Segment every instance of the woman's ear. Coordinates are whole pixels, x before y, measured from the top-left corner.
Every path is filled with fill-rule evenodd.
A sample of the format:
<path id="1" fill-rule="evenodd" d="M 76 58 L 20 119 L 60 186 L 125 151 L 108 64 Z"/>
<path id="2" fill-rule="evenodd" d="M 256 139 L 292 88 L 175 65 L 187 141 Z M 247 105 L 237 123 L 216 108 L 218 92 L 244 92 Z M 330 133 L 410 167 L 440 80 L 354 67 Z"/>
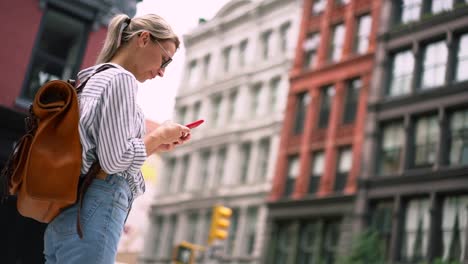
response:
<path id="1" fill-rule="evenodd" d="M 143 47 L 147 45 L 151 41 L 149 32 L 144 31 L 144 32 L 139 33 L 137 37 L 137 42 L 138 46 Z"/>

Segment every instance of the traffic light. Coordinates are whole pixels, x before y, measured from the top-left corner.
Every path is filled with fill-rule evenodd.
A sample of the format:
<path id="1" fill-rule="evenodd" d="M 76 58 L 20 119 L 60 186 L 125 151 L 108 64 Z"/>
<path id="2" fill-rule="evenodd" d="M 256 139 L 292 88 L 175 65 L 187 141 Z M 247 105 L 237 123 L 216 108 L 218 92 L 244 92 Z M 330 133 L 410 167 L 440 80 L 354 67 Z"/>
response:
<path id="1" fill-rule="evenodd" d="M 229 208 L 220 205 L 216 205 L 215 207 L 214 205 L 213 211 L 210 230 L 208 240 L 208 245 L 211 245 L 214 241 L 215 240 L 223 240 L 227 238 L 228 234 L 228 229 L 230 222 L 229 220 L 232 214 L 232 210 Z"/>
<path id="2" fill-rule="evenodd" d="M 195 256 L 195 251 L 196 249 L 193 244 L 183 241 L 178 245 L 174 248 L 173 257 L 173 259 L 174 263 L 179 264 L 190 264 L 194 263 Z"/>

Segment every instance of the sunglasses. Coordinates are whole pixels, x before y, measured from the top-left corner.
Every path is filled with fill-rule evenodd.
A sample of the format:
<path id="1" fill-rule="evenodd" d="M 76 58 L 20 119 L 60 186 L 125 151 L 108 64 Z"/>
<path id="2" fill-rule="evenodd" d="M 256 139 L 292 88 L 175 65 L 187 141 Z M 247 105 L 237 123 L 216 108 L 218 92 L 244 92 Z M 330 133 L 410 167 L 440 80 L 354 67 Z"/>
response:
<path id="1" fill-rule="evenodd" d="M 165 54 L 169 59 L 168 59 L 164 61 L 163 59 L 163 61 L 160 67 L 162 68 L 160 69 L 163 69 L 167 67 L 172 61 L 172 59 L 168 52 L 167 51 L 160 43 L 157 39 L 154 39 L 155 41 L 164 52 Z"/>

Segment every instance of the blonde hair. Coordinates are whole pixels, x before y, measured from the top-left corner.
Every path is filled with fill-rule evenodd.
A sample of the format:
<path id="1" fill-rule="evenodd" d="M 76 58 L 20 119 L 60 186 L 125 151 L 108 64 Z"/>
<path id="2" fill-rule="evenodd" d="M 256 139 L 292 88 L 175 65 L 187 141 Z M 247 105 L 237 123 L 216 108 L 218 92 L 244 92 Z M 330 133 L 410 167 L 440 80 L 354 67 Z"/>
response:
<path id="1" fill-rule="evenodd" d="M 161 17 L 155 14 L 149 14 L 130 19 L 126 14 L 120 14 L 113 17 L 109 23 L 107 35 L 103 47 L 98 56 L 96 63 L 97 64 L 109 62 L 113 57 L 121 46 L 128 42 L 131 38 L 145 31 L 149 32 L 153 38 L 160 41 L 164 41 L 168 40 L 174 42 L 176 49 L 180 46 L 180 41 L 176 34 L 173 31 L 170 25 Z"/>

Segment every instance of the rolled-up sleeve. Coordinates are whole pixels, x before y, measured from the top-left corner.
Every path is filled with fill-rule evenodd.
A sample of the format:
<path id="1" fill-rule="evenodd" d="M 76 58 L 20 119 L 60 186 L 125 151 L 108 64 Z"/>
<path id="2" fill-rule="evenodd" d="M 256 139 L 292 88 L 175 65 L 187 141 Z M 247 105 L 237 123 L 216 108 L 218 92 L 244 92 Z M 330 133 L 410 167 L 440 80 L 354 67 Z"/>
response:
<path id="1" fill-rule="evenodd" d="M 101 113 L 98 131 L 96 151 L 102 168 L 106 173 L 113 174 L 119 172 L 125 171 L 133 175 L 139 172 L 146 158 L 146 149 L 142 138 L 138 137 L 137 128 L 137 109 L 136 100 L 137 84 L 134 78 L 125 73 L 121 73 L 114 76 L 102 94 L 101 103 Z"/>

